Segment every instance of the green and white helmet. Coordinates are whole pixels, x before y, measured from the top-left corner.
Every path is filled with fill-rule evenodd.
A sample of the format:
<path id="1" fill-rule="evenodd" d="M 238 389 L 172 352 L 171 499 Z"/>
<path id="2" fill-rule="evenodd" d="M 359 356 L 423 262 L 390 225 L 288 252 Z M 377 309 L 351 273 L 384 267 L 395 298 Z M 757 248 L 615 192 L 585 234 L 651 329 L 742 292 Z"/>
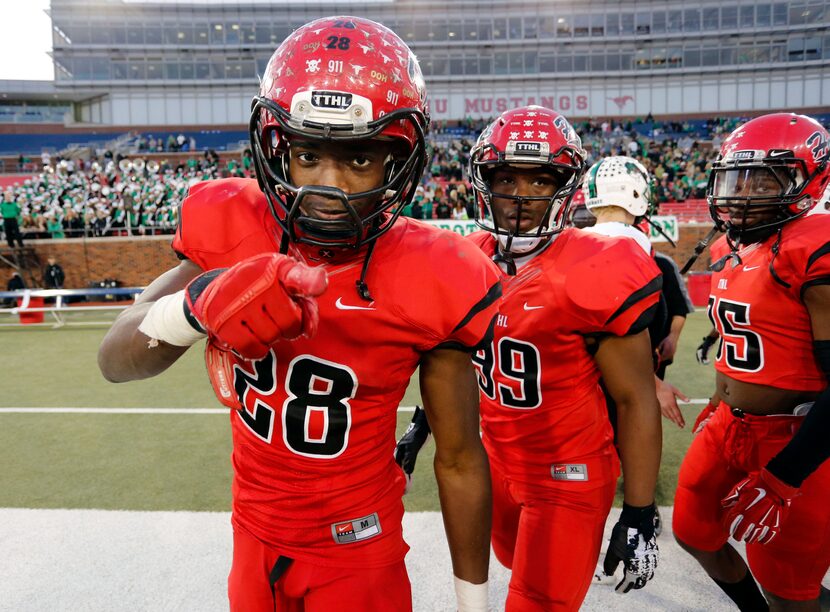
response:
<path id="1" fill-rule="evenodd" d="M 587 172 L 582 186 L 586 207 L 590 210 L 607 206 L 616 206 L 624 209 L 636 217 L 646 215 L 651 201 L 651 178 L 646 168 L 636 159 L 625 156 L 611 156 L 596 162 Z"/>

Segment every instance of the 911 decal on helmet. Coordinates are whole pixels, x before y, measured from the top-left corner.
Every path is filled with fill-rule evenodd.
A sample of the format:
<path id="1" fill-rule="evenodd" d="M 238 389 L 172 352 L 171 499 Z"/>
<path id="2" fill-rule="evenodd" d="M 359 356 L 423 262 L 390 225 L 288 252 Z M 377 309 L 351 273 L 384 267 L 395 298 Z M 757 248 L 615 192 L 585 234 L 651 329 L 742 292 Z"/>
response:
<path id="1" fill-rule="evenodd" d="M 257 179 L 275 218 L 291 242 L 329 249 L 357 249 L 375 239 L 391 228 L 398 216 L 389 212 L 401 209 L 412 200 L 426 162 L 425 131 L 429 122 L 425 83 L 417 60 L 409 48 L 393 31 L 371 20 L 357 17 L 329 17 L 316 20 L 299 28 L 280 45 L 267 64 L 258 96 L 253 100 L 249 129 Z M 302 190 L 291 180 L 289 143 L 292 139 L 328 143 L 357 143 L 378 139 L 395 142 L 394 155 L 388 158 L 386 183 L 368 194 L 352 194 L 336 188 L 305 185 Z M 316 218 L 302 208 L 303 199 L 316 197 L 337 200 L 347 214 L 341 219 Z M 372 206 L 355 206 L 368 199 L 372 201 Z"/>

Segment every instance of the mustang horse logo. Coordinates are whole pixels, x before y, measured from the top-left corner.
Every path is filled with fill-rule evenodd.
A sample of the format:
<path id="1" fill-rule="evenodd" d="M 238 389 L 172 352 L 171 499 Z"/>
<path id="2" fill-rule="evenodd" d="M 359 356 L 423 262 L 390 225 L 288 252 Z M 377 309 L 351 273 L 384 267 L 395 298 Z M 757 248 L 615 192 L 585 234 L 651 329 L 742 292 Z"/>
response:
<path id="1" fill-rule="evenodd" d="M 630 95 L 626 95 L 624 96 L 620 96 L 611 98 L 607 98 L 614 102 L 617 106 L 620 111 L 624 110 L 623 109 L 629 101 L 633 102 L 634 98 Z"/>

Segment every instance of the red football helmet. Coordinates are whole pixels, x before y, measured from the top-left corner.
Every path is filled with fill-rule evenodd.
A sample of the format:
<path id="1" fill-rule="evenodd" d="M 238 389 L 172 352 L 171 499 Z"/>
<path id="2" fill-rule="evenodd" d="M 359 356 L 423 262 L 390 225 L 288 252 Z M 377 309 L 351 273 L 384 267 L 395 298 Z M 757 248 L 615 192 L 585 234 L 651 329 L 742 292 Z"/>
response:
<path id="1" fill-rule="evenodd" d="M 477 203 L 476 223 L 482 228 L 495 234 L 499 241 L 503 252 L 519 255 L 533 252 L 544 246 L 547 238 L 562 230 L 566 223 L 569 204 L 580 183 L 585 167 L 585 154 L 579 137 L 568 121 L 558 113 L 540 106 L 526 106 L 505 112 L 483 131 L 471 152 L 470 175 Z M 560 186 L 552 197 L 524 197 L 493 192 L 490 183 L 493 169 L 502 165 L 544 168 L 561 177 Z M 525 202 L 547 200 L 547 209 L 539 226 L 523 233 L 520 229 L 521 208 Z M 519 208 L 515 225 L 511 227 L 500 227 L 492 211 L 493 197 L 514 200 Z"/>
<path id="2" fill-rule="evenodd" d="M 259 95 L 253 99 L 249 130 L 258 181 L 268 200 L 274 215 L 290 240 L 323 247 L 360 247 L 388 230 L 404 206 L 410 202 L 421 177 L 426 160 L 424 134 L 429 123 L 425 85 L 417 60 L 405 43 L 391 30 L 371 20 L 354 17 L 330 17 L 313 21 L 299 28 L 282 43 L 270 59 L 261 82 Z M 405 154 L 387 162 L 385 184 L 368 192 L 348 194 L 339 189 L 324 185 L 295 186 L 290 182 L 288 169 L 290 140 L 294 137 L 331 143 L 390 139 L 402 142 Z M 299 209 L 303 199 L 311 194 L 340 200 L 350 216 L 348 220 L 325 220 L 308 217 Z M 351 203 L 366 198 L 378 198 L 378 205 L 361 217 Z M 398 213 L 386 213 L 396 205 Z"/>
<path id="3" fill-rule="evenodd" d="M 830 136 L 825 128 L 811 117 L 790 113 L 774 113 L 753 119 L 735 129 L 723 143 L 719 158 L 713 164 L 707 188 L 707 197 L 711 215 L 718 229 L 726 232 L 730 241 L 748 242 L 764 236 L 792 219 L 806 214 L 817 202 L 821 201 L 830 180 Z"/>

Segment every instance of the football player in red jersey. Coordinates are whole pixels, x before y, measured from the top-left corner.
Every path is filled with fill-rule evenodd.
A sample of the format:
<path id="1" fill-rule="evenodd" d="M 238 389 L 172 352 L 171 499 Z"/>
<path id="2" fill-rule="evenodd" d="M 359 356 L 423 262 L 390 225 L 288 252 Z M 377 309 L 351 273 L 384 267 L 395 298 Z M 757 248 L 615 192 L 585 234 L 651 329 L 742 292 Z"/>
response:
<path id="1" fill-rule="evenodd" d="M 691 445 L 680 469 L 673 524 L 675 537 L 741 610 L 817 610 L 820 584 L 830 564 L 830 444 L 830 394 L 827 383 L 830 372 L 830 217 L 807 214 L 823 195 L 830 179 L 830 135 L 817 121 L 802 115 L 780 113 L 759 117 L 740 126 L 725 140 L 709 177 L 708 196 L 712 218 L 725 235 L 712 246 L 713 272 L 708 314 L 721 337 L 716 359 L 716 392 L 721 402 L 697 419 L 704 424 Z M 727 539 L 745 540 L 748 566 Z M 753 575 L 765 593 L 766 601 L 756 585 Z"/>
<path id="2" fill-rule="evenodd" d="M 233 442 L 233 502 L 234 556 L 228 584 L 231 610 L 263 610 L 407 610 L 412 608 L 402 529 L 404 478 L 393 459 L 397 407 L 415 370 L 419 367 L 422 396 L 436 439 L 436 473 L 461 610 L 486 610 L 491 498 L 487 458 L 479 437 L 476 381 L 469 355 L 489 343 L 501 289 L 497 267 L 473 245 L 455 234 L 396 217 L 413 196 L 425 164 L 426 93 L 419 65 L 408 47 L 391 30 L 364 18 L 341 17 L 316 20 L 296 30 L 273 54 L 252 107 L 250 133 L 258 180 L 228 179 L 198 184 L 184 201 L 173 246 L 183 263 L 158 278 L 114 324 L 99 350 L 100 369 L 110 381 L 126 381 L 154 376 L 169 367 L 190 345 L 207 336 L 206 362 L 217 397 L 230 408 Z"/>
<path id="3" fill-rule="evenodd" d="M 650 343 L 646 329 L 658 304 L 661 278 L 654 261 L 633 241 L 590 234 L 574 228 L 563 229 L 569 203 L 584 171 L 584 153 L 578 136 L 564 117 L 543 107 L 529 106 L 505 112 L 485 129 L 471 153 L 471 175 L 478 206 L 477 223 L 487 231 L 474 234 L 470 239 L 501 266 L 504 295 L 492 342 L 474 354 L 480 384 L 483 440 L 490 459 L 494 498 L 492 544 L 498 560 L 512 571 L 506 610 L 578 610 L 591 583 L 602 542 L 604 525 L 614 497 L 620 467 L 599 378 L 603 378 L 618 406 L 619 445 L 625 476 L 625 503 L 619 523 L 614 528 L 604 566 L 610 574 L 623 560 L 626 574 L 617 586 L 618 593 L 641 587 L 653 576 L 658 554 L 654 531 L 654 493 L 661 449 L 660 411 L 655 394 Z"/>

